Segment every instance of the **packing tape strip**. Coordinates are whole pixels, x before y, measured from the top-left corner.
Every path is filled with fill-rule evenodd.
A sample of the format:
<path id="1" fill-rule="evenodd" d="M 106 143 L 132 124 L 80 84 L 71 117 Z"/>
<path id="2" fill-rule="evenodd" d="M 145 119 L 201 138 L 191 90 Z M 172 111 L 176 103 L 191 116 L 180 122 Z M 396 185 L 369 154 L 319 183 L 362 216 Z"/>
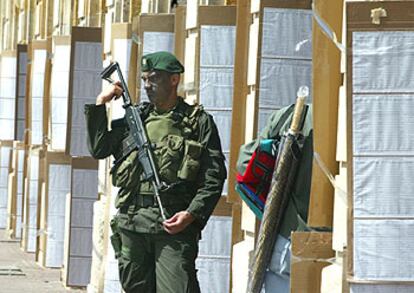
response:
<path id="1" fill-rule="evenodd" d="M 342 189 L 336 182 L 335 178 L 328 168 L 322 160 L 320 156 L 317 152 L 314 152 L 314 159 L 319 167 L 335 189 L 338 191 L 338 195 L 345 205 L 347 205 L 347 192 Z"/>
<path id="2" fill-rule="evenodd" d="M 339 42 L 337 37 L 334 31 L 333 30 L 327 23 L 318 13 L 315 7 L 314 3 L 312 3 L 312 10 L 313 16 L 316 22 L 327 37 L 333 41 L 333 42 L 336 46 L 342 53 L 346 53 L 346 48 L 343 44 Z"/>
<path id="3" fill-rule="evenodd" d="M 18 216 L 14 213 L 6 213 L 7 217 L 11 217 L 12 219 L 16 219 Z"/>
<path id="4" fill-rule="evenodd" d="M 138 45 L 141 45 L 141 41 L 139 35 L 135 33 L 132 33 L 131 40 L 132 38 L 132 41 Z"/>
<path id="5" fill-rule="evenodd" d="M 47 235 L 50 233 L 46 230 L 44 229 L 38 229 L 36 232 L 36 236 Z"/>
<path id="6" fill-rule="evenodd" d="M 328 263 L 337 265 L 342 266 L 342 261 L 339 261 L 337 257 L 326 258 L 321 258 L 303 257 L 296 256 L 292 254 L 291 255 L 291 264 L 299 263 L 302 262 L 306 261 L 315 262 Z"/>
<path id="7" fill-rule="evenodd" d="M 43 235 L 47 235 L 50 233 L 47 230 L 43 229 L 36 229 L 28 224 L 26 224 L 22 223 L 22 229 L 32 229 L 32 228 L 36 230 L 36 237 L 39 236 Z"/>
<path id="8" fill-rule="evenodd" d="M 372 9 L 371 12 L 372 23 L 378 25 L 382 24 L 381 23 L 381 18 L 386 17 L 387 17 L 387 12 L 384 8 L 380 7 L 378 8 Z"/>

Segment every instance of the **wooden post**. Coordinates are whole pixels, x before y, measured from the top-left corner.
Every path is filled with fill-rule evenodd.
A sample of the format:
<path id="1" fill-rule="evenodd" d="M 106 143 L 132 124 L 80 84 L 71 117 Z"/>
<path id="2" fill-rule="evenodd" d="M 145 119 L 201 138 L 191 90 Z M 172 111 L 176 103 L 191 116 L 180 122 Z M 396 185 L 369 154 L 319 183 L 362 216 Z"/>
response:
<path id="1" fill-rule="evenodd" d="M 314 144 L 314 152 L 318 153 L 323 162 L 325 163 L 332 174 L 337 174 L 338 170 L 338 165 L 336 158 L 337 122 L 338 100 L 339 87 L 342 85 L 342 78 L 340 72 L 340 52 L 333 42 L 324 34 L 314 19 L 313 30 L 313 102 Z M 308 225 L 316 227 L 332 227 L 334 188 L 320 168 L 314 160 L 312 171 L 312 182 L 308 221 Z M 316 10 L 319 14 L 330 26 L 335 32 L 339 40 L 341 40 L 342 30 L 343 0 L 327 1 L 319 0 L 315 0 L 314 4 Z"/>

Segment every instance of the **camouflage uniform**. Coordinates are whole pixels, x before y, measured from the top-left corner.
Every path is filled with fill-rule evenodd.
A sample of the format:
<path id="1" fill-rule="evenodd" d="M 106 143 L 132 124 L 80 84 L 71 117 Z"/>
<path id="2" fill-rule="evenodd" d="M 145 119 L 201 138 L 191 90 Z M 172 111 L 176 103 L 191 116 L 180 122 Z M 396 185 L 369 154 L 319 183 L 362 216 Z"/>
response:
<path id="1" fill-rule="evenodd" d="M 187 211 L 196 219 L 186 229 L 176 235 L 171 235 L 164 231 L 159 208 L 154 198 L 151 184 L 142 180 L 142 170 L 135 150 L 112 169 L 113 185 L 120 187 L 116 202 L 119 211 L 112 223 L 119 237 L 114 242 L 119 262 L 120 281 L 126 293 L 141 292 L 158 292 L 163 293 L 200 292 L 196 276 L 195 261 L 198 251 L 198 242 L 201 232 L 220 198 L 226 174 L 223 155 L 217 128 L 212 117 L 197 106 L 189 106 L 180 97 L 176 106 L 168 112 L 159 112 L 149 103 L 140 104 L 141 117 L 144 122 L 148 137 L 154 148 L 153 152 L 161 179 L 174 187 L 160 195 L 168 219 L 179 211 Z M 107 129 L 107 119 L 105 105 L 84 105 L 88 131 L 88 143 L 91 154 L 99 160 L 112 155 L 116 160 L 122 157 L 122 141 L 130 134 L 125 119 L 113 121 L 111 131 Z M 157 63 L 157 59 L 149 58 L 147 63 L 153 68 Z"/>

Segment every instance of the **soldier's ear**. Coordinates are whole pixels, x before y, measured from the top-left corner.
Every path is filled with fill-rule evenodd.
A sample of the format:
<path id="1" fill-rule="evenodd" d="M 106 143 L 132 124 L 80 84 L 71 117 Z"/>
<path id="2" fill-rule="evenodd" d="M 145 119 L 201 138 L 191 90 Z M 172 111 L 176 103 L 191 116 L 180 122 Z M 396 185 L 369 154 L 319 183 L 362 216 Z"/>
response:
<path id="1" fill-rule="evenodd" d="M 180 74 L 172 74 L 170 79 L 171 81 L 172 86 L 178 86 L 178 85 L 180 81 Z"/>

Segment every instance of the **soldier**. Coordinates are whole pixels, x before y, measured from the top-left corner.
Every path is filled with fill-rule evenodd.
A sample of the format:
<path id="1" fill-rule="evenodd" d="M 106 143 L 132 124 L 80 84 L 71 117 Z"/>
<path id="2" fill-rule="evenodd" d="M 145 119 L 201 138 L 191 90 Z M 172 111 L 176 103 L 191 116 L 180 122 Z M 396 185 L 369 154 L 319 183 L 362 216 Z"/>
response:
<path id="1" fill-rule="evenodd" d="M 180 74 L 184 72 L 184 68 L 174 55 L 167 52 L 157 52 L 141 57 L 142 82 L 151 103 L 140 103 L 141 118 L 145 125 L 161 180 L 172 187 L 161 194 L 161 200 L 168 220 L 162 220 L 159 207 L 154 199 L 152 185 L 141 179 L 142 170 L 135 150 L 114 166 L 111 171 L 114 185 L 120 188 L 116 201 L 118 213 L 111 223 L 114 231 L 112 241 L 119 263 L 119 273 L 122 286 L 126 293 L 144 293 L 148 292 L 169 293 L 200 292 L 196 274 L 195 262 L 198 252 L 198 243 L 201 232 L 220 198 L 226 173 L 218 131 L 211 115 L 207 114 L 200 106 L 189 106 L 177 93 L 177 87 L 180 81 Z M 123 157 L 123 140 L 130 134 L 125 119 L 113 120 L 111 130 L 107 129 L 106 103 L 121 95 L 122 89 L 118 82 L 104 89 L 98 96 L 95 105 L 85 105 L 85 113 L 87 122 L 89 150 L 94 158 L 101 159 L 113 155 L 116 160 Z"/>

